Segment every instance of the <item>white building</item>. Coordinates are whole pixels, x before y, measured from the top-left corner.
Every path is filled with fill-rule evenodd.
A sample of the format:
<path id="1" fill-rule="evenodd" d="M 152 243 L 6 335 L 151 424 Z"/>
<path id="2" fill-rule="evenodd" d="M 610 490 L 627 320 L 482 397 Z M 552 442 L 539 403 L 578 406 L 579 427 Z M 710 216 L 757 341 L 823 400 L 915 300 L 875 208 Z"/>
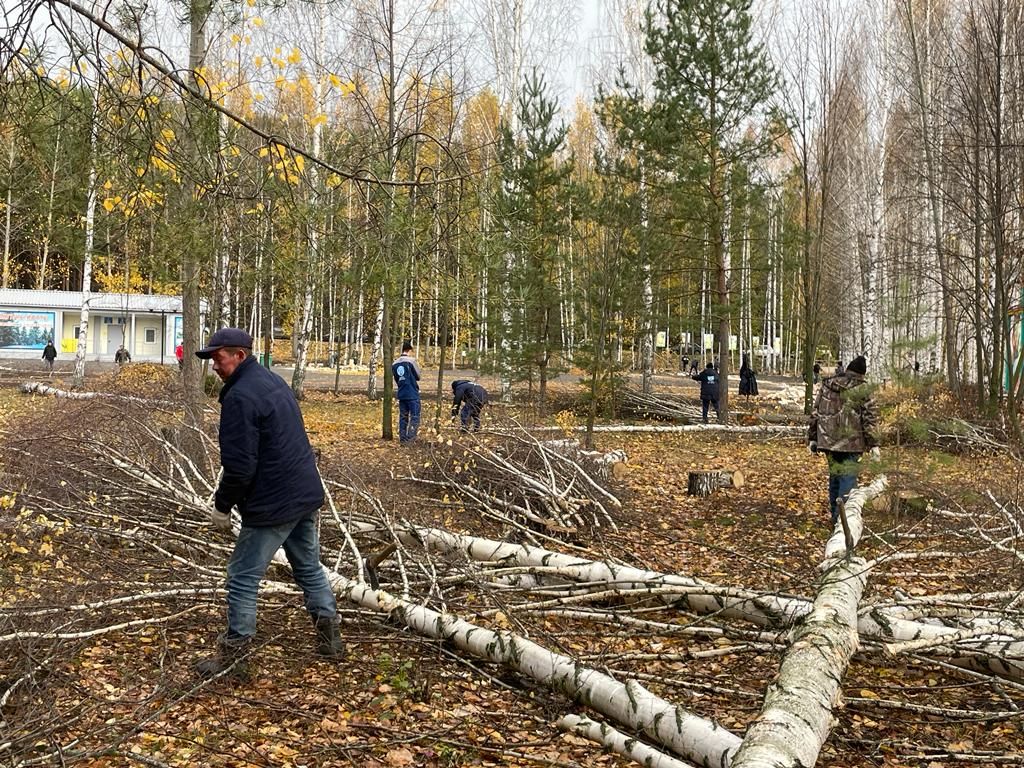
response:
<path id="1" fill-rule="evenodd" d="M 112 360 L 119 347 L 124 344 L 134 361 L 176 363 L 174 351 L 182 336 L 182 298 L 177 296 L 107 293 L 91 293 L 89 300 L 89 324 L 87 346 L 87 360 Z M 0 357 L 39 358 L 48 340 L 52 339 L 58 351 L 58 360 L 76 355 L 82 300 L 82 292 L 9 289 L 0 289 Z M 205 317 L 205 301 L 201 306 L 201 312 Z"/>

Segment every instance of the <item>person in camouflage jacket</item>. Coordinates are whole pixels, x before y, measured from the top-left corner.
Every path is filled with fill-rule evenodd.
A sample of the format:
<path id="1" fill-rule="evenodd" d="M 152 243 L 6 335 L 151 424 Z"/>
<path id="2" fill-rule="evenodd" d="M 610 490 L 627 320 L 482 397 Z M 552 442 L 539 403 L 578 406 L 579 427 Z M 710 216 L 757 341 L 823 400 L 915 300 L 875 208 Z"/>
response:
<path id="1" fill-rule="evenodd" d="M 823 452 L 827 460 L 829 473 L 829 504 L 833 526 L 838 520 L 840 499 L 844 502 L 856 483 L 862 454 L 869 450 L 875 460 L 879 454 L 876 428 L 878 411 L 872 396 L 872 388 L 865 384 L 866 359 L 859 355 L 846 368 L 843 374 L 824 379 L 820 385 L 810 419 L 808 433 L 808 448 L 814 453 Z"/>

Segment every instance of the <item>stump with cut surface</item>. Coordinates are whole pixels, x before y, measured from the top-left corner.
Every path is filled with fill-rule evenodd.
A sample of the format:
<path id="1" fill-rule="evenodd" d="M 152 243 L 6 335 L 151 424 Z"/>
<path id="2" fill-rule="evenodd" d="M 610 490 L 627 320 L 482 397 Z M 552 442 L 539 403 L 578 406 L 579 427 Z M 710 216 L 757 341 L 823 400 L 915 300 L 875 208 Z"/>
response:
<path id="1" fill-rule="evenodd" d="M 690 471 L 688 477 L 688 495 L 695 496 L 708 496 L 720 488 L 739 488 L 744 485 L 745 479 L 741 470 L 727 470 L 718 469 L 702 471 Z"/>

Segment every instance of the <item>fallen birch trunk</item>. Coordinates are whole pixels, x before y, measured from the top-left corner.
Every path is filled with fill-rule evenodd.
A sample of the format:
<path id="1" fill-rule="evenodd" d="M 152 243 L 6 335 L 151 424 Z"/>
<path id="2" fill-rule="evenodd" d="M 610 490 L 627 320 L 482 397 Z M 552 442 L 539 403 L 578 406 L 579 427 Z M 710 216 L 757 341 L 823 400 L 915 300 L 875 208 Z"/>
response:
<path id="1" fill-rule="evenodd" d="M 20 387 L 20 391 L 25 394 L 36 394 L 66 399 L 79 400 L 106 399 L 136 403 L 142 405 L 156 405 L 164 407 L 172 407 L 176 405 L 169 401 L 112 393 L 101 392 L 71 391 L 59 389 L 40 382 L 25 382 Z"/>
<path id="2" fill-rule="evenodd" d="M 887 485 L 887 479 L 884 475 L 878 477 L 868 486 L 855 488 L 849 495 L 845 505 L 845 510 L 850 536 L 854 547 L 858 544 L 863 531 L 863 511 L 866 504 L 872 499 L 883 493 Z M 826 570 L 833 565 L 835 561 L 846 556 L 847 552 L 847 544 L 845 532 L 838 522 L 833 533 L 826 543 L 825 550 L 825 559 L 819 568 Z"/>
<path id="3" fill-rule="evenodd" d="M 767 688 L 763 710 L 750 726 L 732 764 L 732 768 L 800 768 L 815 765 L 830 731 L 833 711 L 840 699 L 842 679 L 859 644 L 858 608 L 871 568 L 863 558 L 850 556 L 863 531 L 862 511 L 866 502 L 885 491 L 886 479 L 883 475 L 868 486 L 855 489 L 849 496 L 844 508 L 846 526 L 837 523 L 835 533 L 827 542 L 823 567 L 826 571 L 811 610 L 794 632 L 791 646 L 784 655 L 777 678 Z"/>
<path id="4" fill-rule="evenodd" d="M 802 426 L 770 425 L 758 425 L 748 426 L 716 424 L 662 425 L 645 425 L 605 424 L 593 426 L 593 432 L 614 433 L 679 433 L 709 431 L 743 434 L 782 435 L 801 435 L 806 433 L 806 427 Z M 566 431 L 561 427 L 532 427 L 530 432 L 561 432 Z M 572 428 L 577 432 L 586 432 L 588 427 L 581 426 Z"/>
<path id="5" fill-rule="evenodd" d="M 660 752 L 630 736 L 608 725 L 575 715 L 566 715 L 557 722 L 558 728 L 595 742 L 648 768 L 692 768 L 692 766 L 673 757 Z"/>
<path id="6" fill-rule="evenodd" d="M 562 693 L 629 728 L 640 732 L 679 755 L 707 768 L 727 768 L 740 741 L 738 736 L 710 721 L 692 714 L 654 694 L 634 681 L 622 682 L 508 631 L 496 631 L 475 625 L 452 614 L 434 610 L 345 577 L 321 565 L 336 594 L 364 608 L 387 615 L 399 615 L 409 628 L 426 637 L 445 641 L 480 658 L 505 665 L 536 681 Z M 289 568 L 284 551 L 279 549 L 272 560 Z"/>
<path id="7" fill-rule="evenodd" d="M 778 595 L 755 593 L 747 590 L 723 588 L 694 578 L 619 565 L 605 561 L 591 561 L 533 546 L 513 544 L 477 537 L 455 534 L 439 529 L 421 529 L 400 530 L 399 536 L 407 546 L 417 543 L 435 551 L 464 554 L 476 562 L 499 562 L 505 565 L 544 568 L 556 568 L 561 576 L 572 581 L 601 584 L 601 590 L 612 584 L 623 591 L 636 595 L 652 589 L 669 586 L 679 587 L 682 593 L 668 602 L 681 603 L 694 612 L 744 620 L 766 627 L 788 626 L 810 609 L 807 601 Z"/>

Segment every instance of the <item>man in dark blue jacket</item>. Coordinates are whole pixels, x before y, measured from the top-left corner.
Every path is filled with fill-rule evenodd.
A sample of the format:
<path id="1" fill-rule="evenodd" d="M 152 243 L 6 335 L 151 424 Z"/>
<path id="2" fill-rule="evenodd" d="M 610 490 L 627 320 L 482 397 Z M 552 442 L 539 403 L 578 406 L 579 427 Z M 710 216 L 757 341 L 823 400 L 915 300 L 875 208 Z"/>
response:
<path id="1" fill-rule="evenodd" d="M 470 420 L 474 423 L 473 430 L 478 432 L 481 426 L 480 417 L 481 411 L 488 401 L 488 394 L 485 388 L 469 380 L 456 380 L 452 382 L 453 400 L 451 415 L 454 419 L 456 414 L 460 414 L 462 432 L 468 432 Z"/>
<path id="2" fill-rule="evenodd" d="M 702 403 L 702 417 L 704 425 L 708 423 L 708 417 L 709 405 L 714 407 L 716 416 L 720 416 L 718 403 L 720 382 L 719 375 L 712 362 L 708 362 L 706 367 L 700 374 L 691 376 L 691 378 L 700 382 L 700 395 Z"/>
<path id="3" fill-rule="evenodd" d="M 325 656 L 340 656 L 344 650 L 338 627 L 335 598 L 320 562 L 317 513 L 324 500 L 323 487 L 295 396 L 280 377 L 260 365 L 251 354 L 252 338 L 242 329 L 226 328 L 214 332 L 205 348 L 195 352 L 200 359 L 212 359 L 214 372 L 222 379 L 219 441 L 223 473 L 215 494 L 211 520 L 216 527 L 230 532 L 232 507 L 237 508 L 242 524 L 227 568 L 228 630 L 218 638 L 218 654 L 197 664 L 200 675 L 211 676 L 230 670 L 235 677 L 249 677 L 244 661 L 256 631 L 257 589 L 275 553 L 282 547 L 316 628 L 318 653 Z"/>
<path id="4" fill-rule="evenodd" d="M 418 364 L 412 355 L 413 349 L 411 342 L 407 341 L 402 346 L 402 355 L 393 362 L 392 369 L 395 385 L 395 395 L 399 403 L 399 440 L 402 445 L 415 439 L 420 419 L 420 400 L 419 383 L 421 372 Z"/>

